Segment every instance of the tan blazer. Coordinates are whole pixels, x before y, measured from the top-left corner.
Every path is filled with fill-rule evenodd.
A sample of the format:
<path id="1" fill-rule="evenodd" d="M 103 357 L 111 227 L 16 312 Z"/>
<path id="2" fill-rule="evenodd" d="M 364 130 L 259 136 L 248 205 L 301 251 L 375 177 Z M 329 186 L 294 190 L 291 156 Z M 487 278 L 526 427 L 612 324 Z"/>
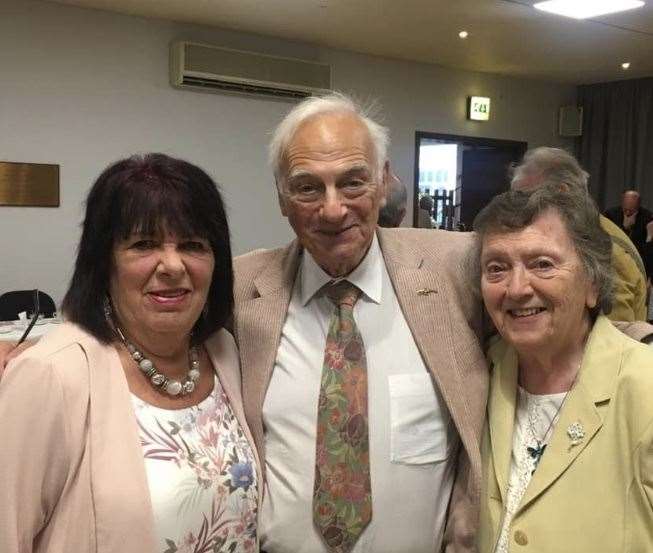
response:
<path id="1" fill-rule="evenodd" d="M 154 553 L 153 515 L 136 421 L 125 376 L 116 350 L 99 342 L 77 326 L 67 323 L 49 334 L 9 364 L 0 384 L 0 419 L 2 426 L 2 446 L 0 450 L 0 552 L 7 553 L 45 552 L 50 553 Z M 242 407 L 237 353 L 232 336 L 224 330 L 212 336 L 205 345 L 234 413 L 251 442 Z"/>
<path id="2" fill-rule="evenodd" d="M 487 388 L 487 368 L 479 342 L 480 325 L 479 300 L 470 291 L 473 277 L 465 264 L 465 257 L 472 244 L 471 234 L 417 229 L 379 229 L 378 236 L 381 250 L 398 300 L 421 355 L 439 387 L 462 441 L 459 466 L 460 475 L 454 489 L 445 539 L 450 545 L 449 550 L 466 551 L 472 549 L 477 522 L 481 470 L 479 446 L 484 417 Z M 282 249 L 253 252 L 235 259 L 236 286 L 235 334 L 240 349 L 245 413 L 263 464 L 265 455 L 262 407 L 273 368 L 302 249 L 294 242 Z"/>
<path id="3" fill-rule="evenodd" d="M 614 321 L 647 321 L 647 295 L 646 272 L 641 258 L 635 246 L 622 229 L 601 214 L 600 221 L 601 228 L 610 235 L 612 242 L 612 264 L 615 274 L 613 307 L 608 317 Z"/>
<path id="4" fill-rule="evenodd" d="M 577 382 L 567 398 L 550 441 L 513 520 L 509 540 L 510 551 L 547 553 L 650 553 L 653 549 L 653 351 L 649 347 L 631 340 L 613 327 L 605 316 L 597 319 L 589 338 Z M 488 423 L 484 435 L 482 448 L 484 476 L 479 541 L 481 553 L 491 553 L 498 538 L 503 512 L 510 466 L 517 383 L 517 359 L 515 351 L 502 341 L 491 348 L 490 357 L 493 365 L 488 406 Z M 579 445 L 572 445 L 566 429 L 574 422 L 580 422 L 586 434 Z"/>

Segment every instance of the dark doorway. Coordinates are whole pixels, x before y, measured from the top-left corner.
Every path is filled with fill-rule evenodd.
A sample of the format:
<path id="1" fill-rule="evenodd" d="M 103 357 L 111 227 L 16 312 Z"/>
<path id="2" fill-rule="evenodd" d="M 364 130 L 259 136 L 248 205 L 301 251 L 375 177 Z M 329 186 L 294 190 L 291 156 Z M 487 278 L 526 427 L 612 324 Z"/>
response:
<path id="1" fill-rule="evenodd" d="M 508 189 L 508 175 L 510 166 L 521 159 L 527 148 L 525 142 L 434 133 L 418 131 L 416 137 L 413 226 L 426 227 L 430 225 L 451 230 L 471 230 L 474 218 L 492 197 Z"/>

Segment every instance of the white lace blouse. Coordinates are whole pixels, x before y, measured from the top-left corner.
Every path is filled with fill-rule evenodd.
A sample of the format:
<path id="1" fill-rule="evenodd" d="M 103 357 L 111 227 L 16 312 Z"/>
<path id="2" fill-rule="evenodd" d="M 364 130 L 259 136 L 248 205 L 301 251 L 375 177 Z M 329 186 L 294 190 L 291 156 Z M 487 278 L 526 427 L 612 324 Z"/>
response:
<path id="1" fill-rule="evenodd" d="M 537 453 L 539 439 L 539 449 L 546 445 L 550 439 L 558 417 L 559 412 L 567 392 L 545 395 L 534 395 L 519 387 L 517 404 L 515 414 L 511 463 L 506 502 L 501 532 L 494 553 L 506 553 L 508 549 L 508 540 L 513 517 L 529 484 L 539 460 Z"/>
<path id="2" fill-rule="evenodd" d="M 213 392 L 198 405 L 178 410 L 161 409 L 148 404 L 132 395 L 132 402 L 135 410 L 153 507 L 158 553 L 193 553 L 201 551 L 227 551 L 235 553 L 252 553 L 256 551 L 257 482 L 253 452 L 216 377 Z"/>

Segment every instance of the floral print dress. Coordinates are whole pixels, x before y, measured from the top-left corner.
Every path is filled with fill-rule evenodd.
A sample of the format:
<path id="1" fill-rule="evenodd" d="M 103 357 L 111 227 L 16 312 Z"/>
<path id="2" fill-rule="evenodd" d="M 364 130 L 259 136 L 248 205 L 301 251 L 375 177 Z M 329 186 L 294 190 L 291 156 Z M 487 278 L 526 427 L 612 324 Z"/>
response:
<path id="1" fill-rule="evenodd" d="M 232 411 L 227 397 L 216 377 L 213 392 L 198 405 L 178 410 L 168 410 L 155 407 L 132 395 L 132 402 L 135 410 L 153 507 L 156 537 L 158 542 L 157 553 L 248 553 L 257 551 L 256 523 L 258 488 L 254 455 L 245 435 Z"/>

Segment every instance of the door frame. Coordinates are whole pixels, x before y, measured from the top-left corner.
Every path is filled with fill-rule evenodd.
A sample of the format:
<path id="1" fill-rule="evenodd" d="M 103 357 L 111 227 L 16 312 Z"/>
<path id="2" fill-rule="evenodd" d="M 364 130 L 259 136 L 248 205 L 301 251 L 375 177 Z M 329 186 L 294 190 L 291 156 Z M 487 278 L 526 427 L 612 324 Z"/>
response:
<path id="1" fill-rule="evenodd" d="M 431 139 L 459 143 L 465 146 L 474 146 L 497 147 L 505 149 L 514 149 L 519 155 L 520 160 L 528 149 L 528 143 L 521 141 L 462 135 L 448 134 L 424 131 L 415 131 L 415 148 L 413 190 L 413 226 L 417 226 L 418 216 L 419 180 L 419 161 L 420 147 L 422 139 Z"/>

